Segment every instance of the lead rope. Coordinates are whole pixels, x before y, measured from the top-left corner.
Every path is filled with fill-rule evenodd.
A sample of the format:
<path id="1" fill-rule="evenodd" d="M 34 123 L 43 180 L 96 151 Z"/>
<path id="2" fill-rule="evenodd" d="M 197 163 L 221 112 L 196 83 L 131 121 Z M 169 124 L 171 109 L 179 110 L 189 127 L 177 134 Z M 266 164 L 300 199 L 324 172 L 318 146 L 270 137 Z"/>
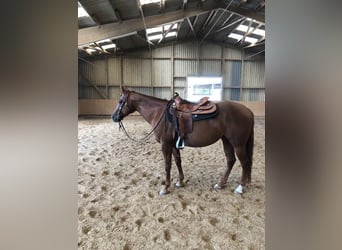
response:
<path id="1" fill-rule="evenodd" d="M 167 105 L 166 109 L 162 114 L 157 123 L 153 128 L 147 135 L 142 138 L 134 138 L 129 135 L 124 126 L 121 120 L 119 123 L 119 129 L 122 129 L 128 138 L 132 140 L 133 141 L 141 143 L 147 141 L 153 134 L 153 133 L 157 128 L 161 122 L 163 117 L 165 117 L 165 113 L 169 108 L 173 100 L 170 100 L 168 104 Z"/>

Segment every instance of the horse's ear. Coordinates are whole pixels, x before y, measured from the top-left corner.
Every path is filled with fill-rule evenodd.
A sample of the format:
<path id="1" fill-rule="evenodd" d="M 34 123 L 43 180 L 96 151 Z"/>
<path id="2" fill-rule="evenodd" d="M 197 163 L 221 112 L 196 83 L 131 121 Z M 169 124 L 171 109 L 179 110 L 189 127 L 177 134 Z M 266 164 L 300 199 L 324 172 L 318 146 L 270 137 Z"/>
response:
<path id="1" fill-rule="evenodd" d="M 121 86 L 121 89 L 122 93 L 125 93 L 130 90 L 126 87 L 125 86 Z"/>

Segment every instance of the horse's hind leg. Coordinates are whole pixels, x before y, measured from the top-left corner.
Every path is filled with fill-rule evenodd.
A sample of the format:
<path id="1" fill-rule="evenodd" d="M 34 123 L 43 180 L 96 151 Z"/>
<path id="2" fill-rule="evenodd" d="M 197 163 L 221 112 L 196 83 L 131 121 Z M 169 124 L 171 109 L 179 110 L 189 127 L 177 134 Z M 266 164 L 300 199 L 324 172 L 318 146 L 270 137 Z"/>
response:
<path id="1" fill-rule="evenodd" d="M 249 159 L 245 146 L 238 146 L 240 147 L 235 147 L 235 150 L 238 158 L 241 164 L 242 168 L 242 174 L 240 184 L 235 190 L 234 192 L 236 193 L 240 193 L 240 195 L 243 191 L 243 189 L 250 181 L 251 166 L 252 164 L 251 159 Z"/>
<path id="2" fill-rule="evenodd" d="M 178 169 L 179 174 L 179 178 L 176 184 L 176 187 L 183 187 L 184 185 L 184 176 L 181 164 L 181 160 L 180 153 L 179 149 L 173 147 L 172 152 L 174 159 Z"/>
<path id="3" fill-rule="evenodd" d="M 234 149 L 230 142 L 224 137 L 223 136 L 222 140 L 224 148 L 224 152 L 226 157 L 227 162 L 227 166 L 223 176 L 221 178 L 218 184 L 215 184 L 214 188 L 216 189 L 220 189 L 226 184 L 231 171 L 236 160 L 235 155 Z"/>

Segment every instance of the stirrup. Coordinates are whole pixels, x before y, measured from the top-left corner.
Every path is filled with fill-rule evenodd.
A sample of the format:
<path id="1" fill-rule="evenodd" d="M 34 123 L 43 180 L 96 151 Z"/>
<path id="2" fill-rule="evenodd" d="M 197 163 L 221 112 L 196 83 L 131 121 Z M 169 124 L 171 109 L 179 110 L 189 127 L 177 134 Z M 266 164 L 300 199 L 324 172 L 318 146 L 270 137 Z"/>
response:
<path id="1" fill-rule="evenodd" d="M 184 140 L 180 138 L 182 137 L 179 136 L 176 143 L 176 148 L 179 149 L 183 149 L 185 147 Z M 181 142 L 181 146 L 180 144 Z"/>

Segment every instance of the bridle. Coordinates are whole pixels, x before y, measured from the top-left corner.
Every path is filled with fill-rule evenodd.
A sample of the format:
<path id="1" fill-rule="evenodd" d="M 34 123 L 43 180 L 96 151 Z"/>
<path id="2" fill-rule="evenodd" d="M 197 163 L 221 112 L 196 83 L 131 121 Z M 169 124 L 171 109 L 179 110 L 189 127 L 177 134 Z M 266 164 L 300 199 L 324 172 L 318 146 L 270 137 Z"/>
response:
<path id="1" fill-rule="evenodd" d="M 167 104 L 167 105 L 165 109 L 162 113 L 157 123 L 156 124 L 148 134 L 142 138 L 134 138 L 130 136 L 125 128 L 123 123 L 122 122 L 122 118 L 119 122 L 119 129 L 122 129 L 128 138 L 132 140 L 133 141 L 142 143 L 143 142 L 147 141 L 153 134 L 160 124 L 162 120 L 162 119 L 166 117 L 166 113 L 170 106 L 174 101 L 172 98 Z M 128 94 L 128 95 L 124 97 L 121 103 L 120 104 L 118 113 L 119 115 L 120 116 L 123 106 L 126 105 L 128 106 L 127 100 L 129 93 Z"/>
<path id="2" fill-rule="evenodd" d="M 129 95 L 129 93 L 126 95 L 124 95 L 123 99 L 119 101 L 120 104 L 118 112 L 119 117 L 120 117 L 121 111 L 125 104 L 126 105 L 128 106 L 127 101 L 127 99 Z"/>

